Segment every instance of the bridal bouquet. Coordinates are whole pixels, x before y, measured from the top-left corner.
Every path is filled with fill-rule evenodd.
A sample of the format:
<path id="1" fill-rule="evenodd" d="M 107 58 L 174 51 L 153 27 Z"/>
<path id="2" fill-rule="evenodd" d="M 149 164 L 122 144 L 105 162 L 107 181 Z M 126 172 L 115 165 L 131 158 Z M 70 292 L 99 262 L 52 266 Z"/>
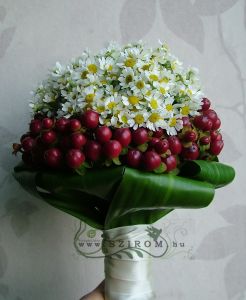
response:
<path id="1" fill-rule="evenodd" d="M 233 168 L 218 161 L 218 157 L 224 145 L 220 129 L 221 122 L 217 114 L 211 107 L 210 100 L 205 97 L 200 86 L 197 69 L 191 68 L 184 68 L 179 60 L 169 52 L 167 45 L 163 44 L 156 48 L 148 48 L 140 42 L 121 47 L 113 43 L 96 55 L 86 51 L 66 65 L 56 64 L 47 77 L 35 90 L 30 104 L 32 115 L 28 132 L 20 137 L 20 143 L 13 144 L 14 154 L 21 153 L 23 162 L 15 168 L 15 177 L 28 191 L 37 193 L 50 204 L 78 218 L 95 228 L 103 230 L 105 261 L 105 298 L 109 300 L 129 299 L 134 300 L 154 299 L 149 268 L 150 259 L 142 246 L 131 248 L 131 241 L 148 239 L 148 226 L 163 217 L 176 208 L 204 208 L 213 200 L 215 189 L 232 182 L 235 174 Z M 115 241 L 126 241 L 129 251 L 116 249 Z"/>

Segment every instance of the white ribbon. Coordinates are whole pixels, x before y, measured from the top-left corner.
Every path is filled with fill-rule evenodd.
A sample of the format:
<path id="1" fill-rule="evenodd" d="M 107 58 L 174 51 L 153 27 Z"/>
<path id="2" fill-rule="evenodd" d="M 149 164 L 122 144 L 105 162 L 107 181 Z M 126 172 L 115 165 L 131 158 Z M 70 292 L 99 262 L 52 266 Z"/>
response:
<path id="1" fill-rule="evenodd" d="M 105 257 L 105 300 L 151 300 L 155 299 L 151 284 L 151 256 L 149 255 L 150 247 L 149 249 L 150 238 L 146 230 L 148 226 L 146 225 L 139 225 L 135 226 L 128 226 L 105 230 L 103 234 L 103 241 Z"/>

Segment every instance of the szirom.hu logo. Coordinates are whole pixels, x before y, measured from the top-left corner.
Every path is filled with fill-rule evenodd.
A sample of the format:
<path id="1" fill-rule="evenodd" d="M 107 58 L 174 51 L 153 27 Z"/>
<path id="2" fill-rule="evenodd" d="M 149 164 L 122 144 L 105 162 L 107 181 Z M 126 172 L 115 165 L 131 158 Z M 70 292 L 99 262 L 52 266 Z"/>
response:
<path id="1" fill-rule="evenodd" d="M 118 239 L 106 241 L 103 242 L 102 236 L 102 232 L 89 227 L 89 226 L 82 222 L 79 223 L 79 227 L 74 238 L 74 246 L 78 254 L 88 258 L 102 258 L 108 255 L 117 255 L 120 259 L 124 254 L 131 258 L 133 253 L 137 253 L 138 257 L 147 254 L 152 257 L 164 257 L 162 258 L 179 257 L 188 258 L 192 257 L 193 241 L 193 222 L 190 220 L 173 220 L 164 225 L 163 228 L 158 228 L 154 226 L 148 226 L 146 229 L 146 239 L 138 239 L 124 240 Z"/>

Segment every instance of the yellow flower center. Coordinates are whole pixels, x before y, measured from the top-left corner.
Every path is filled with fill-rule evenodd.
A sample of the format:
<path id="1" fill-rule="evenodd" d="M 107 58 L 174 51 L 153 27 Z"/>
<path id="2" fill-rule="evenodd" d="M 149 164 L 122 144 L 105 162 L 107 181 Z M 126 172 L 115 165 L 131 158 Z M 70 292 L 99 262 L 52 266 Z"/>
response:
<path id="1" fill-rule="evenodd" d="M 164 87 L 160 87 L 160 92 L 161 94 L 165 94 L 166 93 L 166 89 Z"/>
<path id="2" fill-rule="evenodd" d="M 181 114 L 184 115 L 188 115 L 190 111 L 190 110 L 189 106 L 185 106 L 181 108 Z"/>
<path id="3" fill-rule="evenodd" d="M 169 82 L 169 78 L 165 77 L 164 77 L 159 81 L 161 82 L 168 83 Z"/>
<path id="4" fill-rule="evenodd" d="M 102 106 L 98 106 L 97 108 L 97 112 L 100 113 L 104 112 L 105 110 L 106 109 Z"/>
<path id="5" fill-rule="evenodd" d="M 138 104 L 140 100 L 138 97 L 134 96 L 129 96 L 128 99 L 131 104 L 134 105 Z"/>
<path id="6" fill-rule="evenodd" d="M 128 67 L 132 67 L 136 64 L 136 60 L 133 58 L 128 58 L 125 62 L 125 66 Z"/>
<path id="7" fill-rule="evenodd" d="M 154 74 L 152 74 L 149 76 L 150 80 L 154 81 L 158 81 L 158 76 Z"/>
<path id="8" fill-rule="evenodd" d="M 142 114 L 137 114 L 134 118 L 135 122 L 138 124 L 142 124 L 144 122 L 144 118 Z"/>
<path id="9" fill-rule="evenodd" d="M 81 79 L 86 79 L 87 75 L 88 75 L 88 71 L 83 71 L 81 74 Z"/>
<path id="10" fill-rule="evenodd" d="M 141 80 L 136 83 L 136 87 L 139 89 L 143 89 L 145 85 L 143 81 Z"/>
<path id="11" fill-rule="evenodd" d="M 153 109 L 157 109 L 158 107 L 158 103 L 156 99 L 151 99 L 150 104 L 151 108 Z"/>
<path id="12" fill-rule="evenodd" d="M 158 122 L 156 121 L 160 120 L 161 117 L 160 116 L 158 113 L 152 113 L 149 118 L 149 121 L 153 123 Z"/>
<path id="13" fill-rule="evenodd" d="M 150 66 L 149 64 L 144 64 L 146 65 L 143 65 L 142 69 L 146 71 L 147 70 L 149 70 Z"/>
<path id="14" fill-rule="evenodd" d="M 95 94 L 87 94 L 85 98 L 86 102 L 92 102 L 95 96 Z"/>
<path id="15" fill-rule="evenodd" d="M 170 127 L 175 127 L 177 123 L 177 122 L 176 118 L 171 118 L 169 124 Z"/>
<path id="16" fill-rule="evenodd" d="M 97 72 L 97 66 L 94 64 L 89 64 L 87 67 L 89 71 L 89 72 L 93 73 L 93 74 Z"/>
<path id="17" fill-rule="evenodd" d="M 109 109 L 113 109 L 115 107 L 116 103 L 114 102 L 110 102 L 109 104 L 108 102 L 107 108 Z"/>
<path id="18" fill-rule="evenodd" d="M 112 71 L 113 67 L 114 66 L 110 65 L 108 67 L 108 71 Z"/>
<path id="19" fill-rule="evenodd" d="M 173 105 L 171 104 L 167 104 L 166 107 L 167 112 L 168 111 L 172 111 L 173 109 Z"/>
<path id="20" fill-rule="evenodd" d="M 132 82 L 133 78 L 133 76 L 131 75 L 127 75 L 125 80 L 127 84 L 131 82 Z"/>
<path id="21" fill-rule="evenodd" d="M 73 111 L 73 108 L 72 107 L 68 107 L 67 111 L 70 113 L 74 112 Z"/>
<path id="22" fill-rule="evenodd" d="M 124 114 L 121 118 L 122 122 L 126 124 L 128 120 L 126 116 Z"/>

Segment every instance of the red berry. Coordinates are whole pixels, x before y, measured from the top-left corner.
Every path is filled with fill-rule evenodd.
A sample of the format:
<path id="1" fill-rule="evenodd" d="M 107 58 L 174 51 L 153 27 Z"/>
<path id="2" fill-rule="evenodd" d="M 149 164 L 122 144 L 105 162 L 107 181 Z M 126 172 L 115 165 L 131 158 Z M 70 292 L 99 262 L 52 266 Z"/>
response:
<path id="1" fill-rule="evenodd" d="M 70 130 L 73 132 L 77 131 L 81 129 L 81 122 L 77 119 L 70 119 Z"/>
<path id="2" fill-rule="evenodd" d="M 81 133 L 77 132 L 71 135 L 71 144 L 74 149 L 80 149 L 85 145 L 87 140 L 85 136 Z"/>
<path id="3" fill-rule="evenodd" d="M 156 137 L 152 137 L 149 142 L 149 145 L 152 147 L 154 147 L 156 143 L 157 143 L 161 140 L 160 139 Z"/>
<path id="4" fill-rule="evenodd" d="M 205 136 L 201 137 L 199 141 L 201 143 L 199 144 L 206 145 L 210 144 L 211 138 L 210 136 Z"/>
<path id="5" fill-rule="evenodd" d="M 209 99 L 205 98 L 203 98 L 202 103 L 202 108 L 201 109 L 203 112 L 208 110 L 210 107 L 211 103 Z"/>
<path id="6" fill-rule="evenodd" d="M 214 110 L 210 109 L 208 110 L 204 112 L 203 111 L 203 115 L 208 117 L 212 122 L 215 122 L 216 121 L 218 117 L 216 112 Z"/>
<path id="7" fill-rule="evenodd" d="M 96 128 L 98 126 L 99 120 L 99 114 L 97 112 L 90 110 L 86 111 L 82 116 L 81 119 L 84 126 L 88 128 Z"/>
<path id="8" fill-rule="evenodd" d="M 186 126 L 190 126 L 191 125 L 189 117 L 182 117 L 183 124 L 184 128 Z"/>
<path id="9" fill-rule="evenodd" d="M 221 124 L 221 121 L 218 117 L 213 123 L 212 130 L 216 130 L 220 128 Z"/>
<path id="10" fill-rule="evenodd" d="M 128 150 L 126 161 L 127 159 L 127 165 L 134 168 L 138 168 L 140 165 L 142 157 L 142 155 L 141 151 L 140 151 L 136 149 L 129 149 L 129 152 Z"/>
<path id="11" fill-rule="evenodd" d="M 160 138 L 164 135 L 164 130 L 161 128 L 157 128 L 159 129 L 153 132 L 153 137 Z"/>
<path id="12" fill-rule="evenodd" d="M 208 116 L 201 115 L 194 117 L 194 125 L 198 128 L 204 131 L 208 131 L 211 130 L 213 123 Z"/>
<path id="13" fill-rule="evenodd" d="M 142 158 L 143 165 L 146 171 L 151 171 L 159 167 L 161 163 L 161 158 L 159 154 L 158 155 L 155 151 L 149 150 L 151 151 L 146 151 L 143 155 L 143 160 Z"/>
<path id="14" fill-rule="evenodd" d="M 199 156 L 199 149 L 197 144 L 195 143 L 191 143 L 193 144 L 189 147 L 185 148 L 183 148 L 182 153 L 182 155 L 185 159 L 190 160 L 194 160 L 198 158 Z"/>
<path id="15" fill-rule="evenodd" d="M 222 140 L 215 140 L 217 141 L 213 141 L 211 144 L 210 149 L 210 153 L 214 155 L 219 155 L 222 149 L 223 149 L 224 143 Z"/>
<path id="16" fill-rule="evenodd" d="M 144 128 L 139 128 L 137 129 L 132 131 L 132 138 L 133 142 L 137 145 L 139 145 L 143 144 L 147 142 L 149 138 L 148 137 L 148 131 Z"/>
<path id="17" fill-rule="evenodd" d="M 169 148 L 169 143 L 167 139 L 163 139 L 163 140 L 158 141 L 154 146 L 155 149 L 158 154 L 162 154 L 166 152 Z"/>
<path id="18" fill-rule="evenodd" d="M 46 150 L 44 154 L 44 160 L 47 165 L 54 168 L 59 167 L 61 163 L 62 158 L 62 154 L 60 150 L 57 148 L 51 148 L 47 150 Z"/>
<path id="19" fill-rule="evenodd" d="M 31 121 L 30 125 L 30 129 L 31 133 L 35 135 L 39 134 L 42 129 L 42 122 L 40 120 L 36 119 L 35 119 Z"/>
<path id="20" fill-rule="evenodd" d="M 25 133 L 27 134 L 23 134 L 20 139 L 21 144 L 22 142 L 26 137 L 30 137 L 30 133 Z"/>
<path id="21" fill-rule="evenodd" d="M 211 131 L 210 136 L 211 136 L 211 140 L 214 141 L 218 141 L 222 140 L 222 135 L 217 131 Z"/>
<path id="22" fill-rule="evenodd" d="M 41 138 L 42 142 L 45 144 L 51 144 L 55 142 L 56 138 L 56 134 L 55 132 L 51 130 L 52 131 L 46 131 L 42 133 Z"/>
<path id="23" fill-rule="evenodd" d="M 163 158 L 162 159 L 162 160 L 165 164 L 167 168 L 166 172 L 167 171 L 168 172 L 176 168 L 177 166 L 177 160 L 175 156 L 174 155 L 170 155 L 170 156 Z"/>
<path id="24" fill-rule="evenodd" d="M 174 136 L 170 136 L 168 139 L 169 144 L 169 148 L 172 154 L 180 154 L 182 150 L 182 145 L 179 139 L 177 138 L 179 137 Z"/>
<path id="25" fill-rule="evenodd" d="M 129 128 L 119 128 L 114 131 L 114 135 L 113 136 L 115 140 L 119 141 L 122 146 L 122 147 L 126 147 L 130 144 L 132 137 L 131 130 L 130 132 Z"/>
<path id="26" fill-rule="evenodd" d="M 57 130 L 58 131 L 62 133 L 66 132 L 68 130 L 69 124 L 69 120 L 64 117 L 61 118 L 56 121 L 55 127 Z"/>
<path id="27" fill-rule="evenodd" d="M 84 150 L 86 158 L 90 159 L 90 160 L 94 161 L 98 160 L 101 156 L 102 152 L 102 148 L 101 144 L 96 141 L 90 140 L 88 140 L 84 148 Z"/>
<path id="28" fill-rule="evenodd" d="M 112 132 L 109 127 L 105 126 L 101 126 L 96 129 L 96 137 L 97 141 L 101 142 L 102 143 L 108 142 L 111 138 L 112 136 Z"/>
<path id="29" fill-rule="evenodd" d="M 122 150 L 122 147 L 120 143 L 116 140 L 111 140 L 106 143 L 105 143 L 103 147 L 103 151 L 107 158 L 111 158 L 110 159 L 118 157 Z"/>
<path id="30" fill-rule="evenodd" d="M 85 157 L 83 153 L 80 150 L 76 149 L 71 149 L 67 152 L 66 157 L 66 159 L 67 165 L 71 168 L 75 169 L 80 167 L 83 163 L 85 161 Z"/>
<path id="31" fill-rule="evenodd" d="M 36 143 L 34 139 L 30 137 L 27 137 L 23 139 L 21 144 L 23 149 L 24 149 L 25 152 L 28 152 L 32 150 Z"/>
<path id="32" fill-rule="evenodd" d="M 197 137 L 197 134 L 193 131 L 187 131 L 184 135 L 184 140 L 187 142 L 191 142 L 196 141 Z"/>
<path id="33" fill-rule="evenodd" d="M 42 121 L 42 125 L 43 129 L 49 129 L 53 127 L 54 123 L 52 119 L 50 118 L 44 118 Z"/>

